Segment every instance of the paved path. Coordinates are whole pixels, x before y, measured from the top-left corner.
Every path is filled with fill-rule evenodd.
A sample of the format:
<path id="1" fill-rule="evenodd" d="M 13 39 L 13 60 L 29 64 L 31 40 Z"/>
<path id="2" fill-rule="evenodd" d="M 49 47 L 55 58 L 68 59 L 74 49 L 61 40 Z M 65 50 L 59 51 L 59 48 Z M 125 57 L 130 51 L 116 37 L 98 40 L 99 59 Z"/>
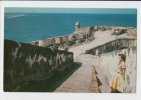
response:
<path id="1" fill-rule="evenodd" d="M 96 58 L 92 55 L 86 54 L 82 54 L 74 60 L 76 61 L 74 62 L 80 62 L 82 63 L 81 67 L 78 68 L 80 69 L 78 69 L 67 79 L 53 92 L 69 92 L 73 93 L 71 92 L 76 93 L 89 93 L 91 92 L 91 88 L 92 74 L 92 66 L 95 66 L 95 69 L 99 71 L 97 71 L 95 71 L 99 73 L 97 74 L 98 76 L 102 74 L 99 72 L 101 69 L 99 69 L 98 64 L 98 58 Z M 101 87 L 102 92 L 107 92 L 108 90 L 106 86 L 104 85 L 102 86 L 104 87 Z M 100 82 L 104 82 L 104 80 L 105 80 L 107 84 L 108 79 L 107 81 L 106 77 L 102 77 L 101 75 L 100 80 L 102 79 L 103 81 Z M 101 83 L 103 84 L 105 84 L 105 83 Z M 105 89 L 102 89 L 103 88 Z"/>
<path id="2" fill-rule="evenodd" d="M 61 86 L 56 89 L 55 92 L 80 92 L 78 93 L 83 92 L 87 93 L 90 92 L 91 87 L 90 86 L 92 75 L 92 69 L 91 64 L 87 58 L 88 57 L 90 57 L 90 55 L 88 56 L 84 55 L 80 55 L 79 57 L 75 59 L 75 63 L 77 60 L 77 62 L 81 62 L 82 64 L 82 66 L 73 73 L 65 82 L 61 84 Z M 85 58 L 87 59 L 84 59 Z"/>

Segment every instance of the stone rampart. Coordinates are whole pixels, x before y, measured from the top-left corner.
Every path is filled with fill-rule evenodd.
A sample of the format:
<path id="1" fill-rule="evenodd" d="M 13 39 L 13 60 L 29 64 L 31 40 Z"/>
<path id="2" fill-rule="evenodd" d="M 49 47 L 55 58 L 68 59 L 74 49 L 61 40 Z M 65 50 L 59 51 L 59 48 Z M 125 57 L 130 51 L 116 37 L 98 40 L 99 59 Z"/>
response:
<path id="1" fill-rule="evenodd" d="M 106 53 L 101 54 L 99 60 L 99 66 L 103 69 L 104 69 L 105 74 L 107 74 L 109 80 L 109 82 L 114 73 L 117 67 L 119 59 L 118 61 L 118 54 L 125 54 L 126 56 L 126 64 L 125 79 L 124 93 L 134 93 L 136 92 L 136 88 L 137 72 L 137 53 L 136 46 L 133 47 L 125 49 L 112 52 Z"/>
<path id="2" fill-rule="evenodd" d="M 22 84 L 26 84 L 27 83 L 30 81 L 36 81 L 48 79 L 57 71 L 61 71 L 65 69 L 66 67 L 70 67 L 73 62 L 73 53 L 59 50 L 53 50 L 49 48 L 40 47 L 38 46 L 34 46 L 29 44 L 16 42 L 8 40 L 4 40 L 4 91 L 17 91 L 20 87 L 21 89 Z"/>
<path id="3" fill-rule="evenodd" d="M 86 54 L 91 54 L 95 55 L 95 51 L 98 49 L 100 54 L 103 53 L 111 52 L 117 50 L 119 50 L 131 47 L 136 46 L 136 38 L 118 38 L 120 39 L 113 40 L 106 43 L 102 45 L 99 45 L 95 47 L 88 50 L 86 50 Z"/>

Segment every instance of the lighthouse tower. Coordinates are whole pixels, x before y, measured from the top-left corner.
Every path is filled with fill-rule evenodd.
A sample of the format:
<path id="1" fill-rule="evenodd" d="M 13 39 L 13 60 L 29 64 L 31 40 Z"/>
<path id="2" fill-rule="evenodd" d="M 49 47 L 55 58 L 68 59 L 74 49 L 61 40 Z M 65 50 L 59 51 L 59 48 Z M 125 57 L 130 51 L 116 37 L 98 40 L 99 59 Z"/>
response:
<path id="1" fill-rule="evenodd" d="M 75 25 L 75 26 L 76 31 L 79 27 L 80 29 L 80 23 L 77 21 Z"/>

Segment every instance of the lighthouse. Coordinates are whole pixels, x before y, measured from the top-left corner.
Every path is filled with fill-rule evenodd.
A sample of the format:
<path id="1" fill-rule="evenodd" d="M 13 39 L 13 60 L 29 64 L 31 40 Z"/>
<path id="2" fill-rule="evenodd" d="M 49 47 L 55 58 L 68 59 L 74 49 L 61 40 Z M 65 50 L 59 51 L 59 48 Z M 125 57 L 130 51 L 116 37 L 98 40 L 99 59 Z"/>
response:
<path id="1" fill-rule="evenodd" d="M 75 25 L 75 26 L 76 31 L 79 27 L 80 29 L 80 23 L 77 21 Z"/>

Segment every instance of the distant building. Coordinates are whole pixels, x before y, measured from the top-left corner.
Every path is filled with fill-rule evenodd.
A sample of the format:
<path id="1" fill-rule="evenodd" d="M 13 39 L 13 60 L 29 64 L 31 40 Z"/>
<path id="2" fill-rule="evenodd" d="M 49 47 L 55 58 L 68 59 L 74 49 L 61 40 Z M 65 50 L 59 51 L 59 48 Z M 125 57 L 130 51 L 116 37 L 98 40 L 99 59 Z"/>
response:
<path id="1" fill-rule="evenodd" d="M 80 23 L 77 21 L 75 25 L 75 26 L 76 31 L 79 27 L 80 29 Z"/>

